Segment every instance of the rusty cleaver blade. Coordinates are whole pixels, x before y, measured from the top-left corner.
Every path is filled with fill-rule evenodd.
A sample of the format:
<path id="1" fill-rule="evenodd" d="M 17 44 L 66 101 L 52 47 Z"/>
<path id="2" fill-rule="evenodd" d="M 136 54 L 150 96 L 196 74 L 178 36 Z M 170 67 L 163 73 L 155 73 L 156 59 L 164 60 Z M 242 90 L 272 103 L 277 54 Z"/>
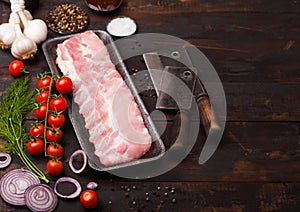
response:
<path id="1" fill-rule="evenodd" d="M 161 62 L 159 55 L 155 52 L 150 52 L 152 53 L 147 53 L 143 54 L 143 57 L 153 84 L 156 93 L 158 97 L 161 89 L 160 88 L 161 83 L 162 75 L 164 68 L 163 64 Z"/>
<path id="2" fill-rule="evenodd" d="M 165 110 L 177 110 L 174 120 L 174 125 L 177 129 L 179 120 L 181 126 L 176 141 L 173 146 L 182 147 L 189 136 L 190 118 L 190 113 L 189 111 L 191 107 L 192 101 L 194 97 L 193 92 L 195 87 L 196 81 L 196 77 L 195 70 L 186 67 L 170 66 L 164 66 L 161 61 L 160 56 L 156 53 L 144 53 L 143 56 L 151 78 L 158 97 L 156 104 L 156 109 Z"/>
<path id="3" fill-rule="evenodd" d="M 196 86 L 195 91 L 195 96 L 198 107 L 200 114 L 200 118 L 206 134 L 208 136 L 199 158 L 199 164 L 205 163 L 212 155 L 215 151 L 219 144 L 219 140 L 215 139 L 215 135 L 219 135 L 221 131 L 218 118 L 216 116 L 210 102 L 209 97 L 205 88 L 203 84 L 199 78 L 197 78 Z M 159 99 L 159 92 L 162 76 L 162 72 L 158 73 L 151 70 L 164 70 L 164 67 L 162 63 L 158 54 L 154 52 L 152 53 L 147 53 L 143 54 L 144 59 L 148 69 L 155 88 L 157 93 Z M 164 53 L 163 55 L 170 56 L 176 56 L 175 59 L 188 66 L 193 67 L 193 65 L 185 48 L 180 48 L 173 52 Z"/>
<path id="4" fill-rule="evenodd" d="M 162 75 L 160 87 L 161 91 L 156 103 L 156 108 L 161 109 L 176 109 L 177 112 L 174 118 L 173 128 L 176 133 L 177 137 L 175 142 L 172 146 L 172 151 L 184 151 L 184 146 L 189 143 L 189 139 L 191 120 L 191 116 L 190 109 L 192 105 L 192 101 L 194 97 L 193 92 L 195 87 L 196 81 L 196 77 L 195 70 L 192 71 L 191 69 L 186 67 L 170 66 L 166 66 Z"/>

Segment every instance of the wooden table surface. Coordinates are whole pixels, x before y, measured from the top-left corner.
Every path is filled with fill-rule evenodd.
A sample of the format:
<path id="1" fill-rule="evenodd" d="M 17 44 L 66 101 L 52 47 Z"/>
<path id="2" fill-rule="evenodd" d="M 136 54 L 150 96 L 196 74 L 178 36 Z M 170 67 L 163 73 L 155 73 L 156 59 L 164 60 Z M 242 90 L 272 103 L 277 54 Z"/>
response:
<path id="1" fill-rule="evenodd" d="M 189 42 L 201 50 L 209 59 L 215 68 L 224 86 L 227 104 L 227 114 L 226 127 L 219 148 L 206 164 L 200 166 L 197 161 L 206 138 L 201 127 L 196 144 L 184 161 L 175 168 L 160 176 L 143 180 L 132 180 L 114 176 L 108 173 L 95 171 L 88 167 L 79 175 L 72 173 L 67 164 L 71 153 L 80 147 L 69 118 L 65 127 L 63 144 L 66 152 L 64 158 L 65 168 L 62 176 L 70 176 L 79 180 L 84 189 L 89 181 L 98 181 L 99 206 L 94 211 L 266 211 L 300 211 L 300 205 L 300 93 L 300 2 L 296 0 L 267 0 L 263 1 L 253 0 L 242 1 L 234 0 L 126 0 L 118 10 L 110 13 L 98 13 L 88 8 L 83 1 L 67 0 L 43 0 L 34 12 L 33 17 L 44 19 L 47 12 L 55 6 L 64 3 L 75 3 L 88 12 L 90 22 L 87 29 L 104 29 L 109 20 L 118 16 L 129 16 L 136 20 L 138 27 L 137 33 L 161 33 L 176 36 Z M 8 65 L 13 59 L 9 51 L 0 51 L 0 95 L 2 95 L 15 79 L 8 73 Z M 49 70 L 40 45 L 35 59 L 25 62 L 32 78 L 32 87 L 36 86 L 38 74 Z M 78 198 L 71 200 L 60 199 L 56 211 L 83 211 Z M 7 22 L 10 10 L 6 3 L 0 2 L 0 22 Z M 0 200 L 0 211 L 26 211 L 25 207 L 16 208 Z M 7 169 L 0 170 L 1 176 L 11 169 L 24 167 L 15 156 L 12 163 Z M 171 120 L 162 138 L 166 142 L 172 137 Z M 32 158 L 41 169 L 45 170 L 46 158 Z M 28 129 L 34 121 L 34 116 L 30 116 L 26 121 Z M 57 178 L 49 175 L 45 171 L 52 187 Z M 52 38 L 60 35 L 49 31 L 48 38 Z M 125 186 L 132 188 L 129 193 L 121 189 Z M 149 193 L 150 201 L 145 200 L 145 192 Z M 132 69 L 135 64 L 131 62 L 127 68 Z M 176 188 L 175 193 L 168 191 L 172 187 Z M 172 203 L 172 198 L 176 198 L 176 203 Z M 131 204 L 135 200 L 137 205 Z M 145 102 L 151 105 L 151 101 Z M 137 187 L 133 191 L 132 186 Z M 113 202 L 109 206 L 108 201 Z"/>

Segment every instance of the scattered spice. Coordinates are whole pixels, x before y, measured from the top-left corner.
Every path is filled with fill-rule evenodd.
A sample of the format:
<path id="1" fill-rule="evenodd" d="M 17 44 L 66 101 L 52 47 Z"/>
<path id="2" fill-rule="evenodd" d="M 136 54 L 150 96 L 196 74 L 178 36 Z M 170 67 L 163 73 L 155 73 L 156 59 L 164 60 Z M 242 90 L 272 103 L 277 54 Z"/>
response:
<path id="1" fill-rule="evenodd" d="M 69 34 L 81 31 L 87 26 L 88 22 L 88 18 L 87 13 L 77 6 L 72 4 L 62 4 L 49 11 L 49 12 L 46 18 L 46 22 L 49 28 L 52 30 L 61 34 Z"/>
<path id="2" fill-rule="evenodd" d="M 174 204 L 176 203 L 176 199 L 174 198 L 170 201 Z"/>
<path id="3" fill-rule="evenodd" d="M 136 205 L 137 203 L 134 199 L 132 202 L 133 205 Z"/>
<path id="4" fill-rule="evenodd" d="M 136 186 L 132 186 L 132 189 L 135 190 L 136 190 Z"/>

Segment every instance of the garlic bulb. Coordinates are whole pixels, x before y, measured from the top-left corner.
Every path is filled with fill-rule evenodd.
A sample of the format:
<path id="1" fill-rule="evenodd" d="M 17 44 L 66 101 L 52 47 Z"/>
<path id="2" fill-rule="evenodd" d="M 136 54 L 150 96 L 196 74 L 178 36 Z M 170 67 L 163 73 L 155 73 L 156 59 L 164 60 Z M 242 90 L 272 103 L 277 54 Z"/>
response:
<path id="1" fill-rule="evenodd" d="M 14 41 L 15 41 L 16 37 L 14 25 L 10 23 L 4 23 L 0 25 L 0 46 L 2 49 L 6 49 L 10 48 Z"/>
<path id="2" fill-rule="evenodd" d="M 35 42 L 29 38 L 23 35 L 22 35 L 16 39 L 12 45 L 11 50 L 12 55 L 17 58 L 20 59 L 32 59 L 37 51 L 37 46 Z"/>
<path id="3" fill-rule="evenodd" d="M 46 40 L 48 31 L 45 22 L 40 19 L 38 19 L 28 20 L 24 12 L 25 11 L 19 11 L 18 13 L 24 26 L 24 30 L 23 32 L 27 37 L 32 39 L 32 40 L 38 44 Z"/>
<path id="4" fill-rule="evenodd" d="M 13 43 L 11 48 L 11 52 L 13 56 L 19 59 L 32 59 L 37 51 L 37 46 L 35 42 L 31 39 L 24 35 L 23 34 L 20 27 L 19 20 L 14 20 L 16 21 L 14 25 L 15 25 L 15 30 L 17 38 Z"/>

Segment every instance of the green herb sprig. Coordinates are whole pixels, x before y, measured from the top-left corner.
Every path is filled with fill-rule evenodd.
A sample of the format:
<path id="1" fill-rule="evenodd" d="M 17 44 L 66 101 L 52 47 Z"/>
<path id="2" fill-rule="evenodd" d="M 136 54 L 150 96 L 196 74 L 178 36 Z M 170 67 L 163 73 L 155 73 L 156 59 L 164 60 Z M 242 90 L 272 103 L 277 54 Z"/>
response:
<path id="1" fill-rule="evenodd" d="M 35 91 L 28 92 L 30 83 L 30 76 L 25 76 L 16 80 L 7 91 L 0 103 L 0 138 L 7 140 L 7 146 L 0 149 L 0 151 L 5 151 L 18 155 L 21 160 L 27 168 L 38 176 L 42 180 L 48 183 L 49 181 L 43 173 L 27 156 L 24 151 L 24 142 L 28 140 L 28 135 L 25 128 L 23 122 L 28 112 L 34 109 L 35 105 Z"/>

